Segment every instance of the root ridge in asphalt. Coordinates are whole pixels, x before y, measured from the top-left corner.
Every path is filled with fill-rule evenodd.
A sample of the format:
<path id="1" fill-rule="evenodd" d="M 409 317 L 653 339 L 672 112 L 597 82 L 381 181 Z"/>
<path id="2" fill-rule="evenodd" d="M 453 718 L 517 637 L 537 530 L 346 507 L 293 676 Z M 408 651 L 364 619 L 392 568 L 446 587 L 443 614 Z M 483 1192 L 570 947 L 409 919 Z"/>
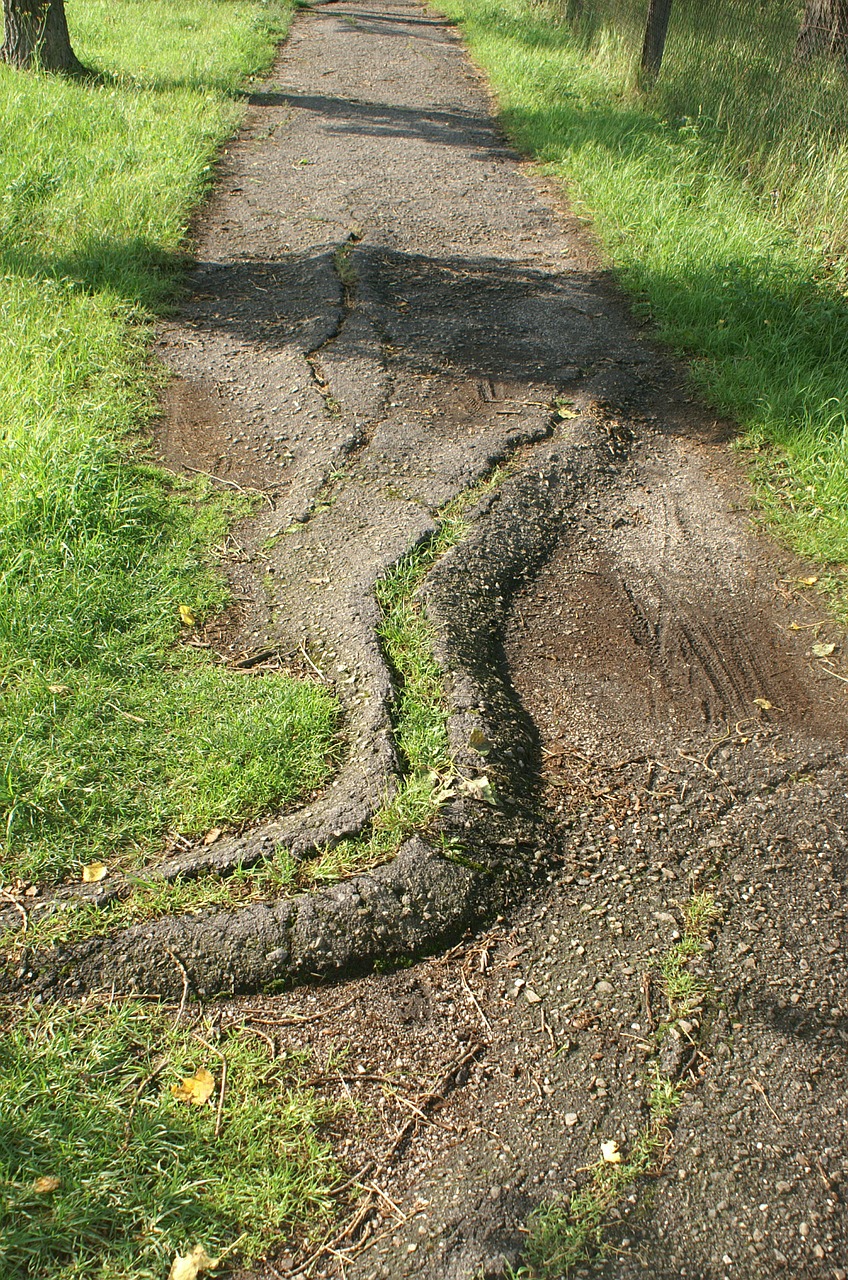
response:
<path id="1" fill-rule="evenodd" d="M 606 1186 L 595 1170 L 604 1141 L 649 1154 L 650 1196 L 637 1176 L 606 1209 L 610 1277 L 844 1277 L 846 1136 L 845 833 L 848 816 L 844 639 L 803 585 L 811 570 L 773 546 L 751 521 L 749 495 L 727 449 L 728 429 L 692 400 L 681 374 L 634 325 L 562 201 L 510 153 L 491 116 L 484 88 L 450 28 L 411 0 L 321 6 L 302 13 L 221 172 L 197 235 L 197 259 L 182 312 L 163 326 L 156 349 L 172 375 L 156 443 L 163 462 L 263 492 L 266 504 L 239 532 L 247 555 L 229 571 L 241 614 L 232 650 L 297 657 L 334 687 L 344 710 L 345 755 L 333 784 L 307 805 L 246 832 L 173 854 L 149 872 L 166 880 L 228 875 L 286 850 L 300 861 L 365 832 L 406 780 L 395 736 L 398 682 L 381 641 L 376 583 L 438 535 L 450 505 L 466 498 L 462 530 L 416 586 L 442 675 L 453 778 L 430 826 L 406 833 L 392 859 L 304 895 L 162 918 L 20 958 L 16 986 L 53 995 L 107 989 L 203 998 L 289 989 L 292 1008 L 323 997 L 300 983 L 347 977 L 351 996 L 331 1028 L 375 1072 L 398 1062 L 433 1078 L 476 1046 L 433 1121 L 417 1119 L 388 1171 L 396 1217 L 374 1199 L 338 1250 L 314 1255 L 311 1274 L 451 1280 L 503 1275 L 525 1255 L 528 1214 L 558 1204 L 565 1227 L 572 1194 Z"/>

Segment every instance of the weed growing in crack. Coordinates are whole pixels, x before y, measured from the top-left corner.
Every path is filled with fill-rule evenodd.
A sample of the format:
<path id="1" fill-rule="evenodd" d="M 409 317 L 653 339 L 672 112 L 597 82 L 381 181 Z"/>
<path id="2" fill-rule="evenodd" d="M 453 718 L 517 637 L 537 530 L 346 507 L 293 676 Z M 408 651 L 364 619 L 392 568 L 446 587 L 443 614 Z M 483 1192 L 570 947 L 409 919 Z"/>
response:
<path id="1" fill-rule="evenodd" d="M 336 248 L 333 255 L 333 264 L 339 278 L 347 291 L 353 290 L 358 280 L 358 275 L 352 261 L 352 254 L 355 242 L 358 237 L 351 237 Z"/>
<path id="2" fill-rule="evenodd" d="M 526 1277 L 541 1280 L 561 1280 L 572 1267 L 605 1253 L 605 1234 L 610 1212 L 637 1179 L 658 1170 L 662 1164 L 671 1139 L 668 1125 L 680 1104 L 680 1095 L 672 1081 L 657 1072 L 652 1081 L 648 1100 L 649 1118 L 632 1145 L 629 1153 L 618 1162 L 602 1158 L 591 1168 L 588 1184 L 570 1196 L 568 1202 L 544 1205 L 530 1218 L 526 1265 L 512 1275 L 517 1279 Z"/>
<path id="3" fill-rule="evenodd" d="M 710 928 L 721 918 L 721 911 L 712 894 L 701 892 L 691 898 L 684 909 L 684 933 L 682 938 L 663 955 L 660 967 L 664 992 L 672 1019 L 685 1018 L 704 1003 L 710 992 L 709 982 L 688 968 L 689 963 L 704 954 Z"/>
<path id="4" fill-rule="evenodd" d="M 625 1193 L 640 1177 L 662 1170 L 672 1140 L 671 1125 L 682 1101 L 682 1087 L 662 1070 L 656 1056 L 647 1063 L 646 1078 L 648 1119 L 626 1154 L 619 1152 L 615 1144 L 591 1167 L 586 1184 L 566 1200 L 542 1204 L 530 1218 L 524 1266 L 508 1272 L 511 1280 L 565 1280 L 572 1268 L 603 1256 L 607 1251 L 606 1234 L 612 1211 Z M 711 892 L 697 892 L 684 907 L 684 936 L 663 955 L 660 966 L 670 1016 L 656 1030 L 654 1042 L 657 1049 L 672 1025 L 704 1004 L 711 991 L 708 981 L 688 971 L 687 964 L 704 953 L 709 934 L 721 917 L 721 910 Z"/>

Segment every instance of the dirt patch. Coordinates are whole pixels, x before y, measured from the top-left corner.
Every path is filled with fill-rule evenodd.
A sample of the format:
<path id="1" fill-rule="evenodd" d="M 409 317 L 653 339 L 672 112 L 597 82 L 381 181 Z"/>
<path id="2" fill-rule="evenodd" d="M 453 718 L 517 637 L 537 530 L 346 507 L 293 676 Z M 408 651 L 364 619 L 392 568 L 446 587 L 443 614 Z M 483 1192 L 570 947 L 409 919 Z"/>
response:
<path id="1" fill-rule="evenodd" d="M 780 555 L 752 530 L 737 477 L 702 448 L 644 429 L 632 458 L 609 485 L 589 497 L 532 588 L 518 603 L 507 640 L 516 687 L 549 748 L 559 743 L 587 757 L 652 749 L 692 732 L 731 730 L 745 736 L 768 724 L 786 733 L 845 741 L 847 703 L 831 668 L 812 653 L 812 646 L 832 634 L 802 580 L 815 571 Z"/>

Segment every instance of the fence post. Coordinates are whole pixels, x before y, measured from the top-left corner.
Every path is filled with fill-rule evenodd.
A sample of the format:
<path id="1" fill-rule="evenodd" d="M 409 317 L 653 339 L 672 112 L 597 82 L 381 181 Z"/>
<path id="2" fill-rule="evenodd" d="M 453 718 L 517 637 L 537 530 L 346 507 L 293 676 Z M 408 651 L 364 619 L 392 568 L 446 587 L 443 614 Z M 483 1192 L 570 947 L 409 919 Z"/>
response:
<path id="1" fill-rule="evenodd" d="M 672 2 L 672 0 L 649 0 L 649 5 L 641 59 L 641 69 L 653 78 L 658 74 L 662 63 Z"/>

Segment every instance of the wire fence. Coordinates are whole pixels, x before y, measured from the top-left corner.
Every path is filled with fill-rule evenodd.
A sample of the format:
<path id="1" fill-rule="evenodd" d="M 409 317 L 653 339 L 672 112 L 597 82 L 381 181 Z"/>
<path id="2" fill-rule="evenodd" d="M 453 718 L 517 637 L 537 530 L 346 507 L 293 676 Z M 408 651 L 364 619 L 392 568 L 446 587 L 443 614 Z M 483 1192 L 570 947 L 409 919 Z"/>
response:
<path id="1" fill-rule="evenodd" d="M 689 123 L 707 133 L 720 133 L 725 155 L 796 222 L 803 222 L 823 244 L 838 243 L 843 249 L 848 236 L 848 0 L 565 0 L 565 18 L 593 58 L 617 65 L 632 83 L 638 83 L 665 117 L 679 125 Z M 666 39 L 656 41 L 667 19 Z"/>

